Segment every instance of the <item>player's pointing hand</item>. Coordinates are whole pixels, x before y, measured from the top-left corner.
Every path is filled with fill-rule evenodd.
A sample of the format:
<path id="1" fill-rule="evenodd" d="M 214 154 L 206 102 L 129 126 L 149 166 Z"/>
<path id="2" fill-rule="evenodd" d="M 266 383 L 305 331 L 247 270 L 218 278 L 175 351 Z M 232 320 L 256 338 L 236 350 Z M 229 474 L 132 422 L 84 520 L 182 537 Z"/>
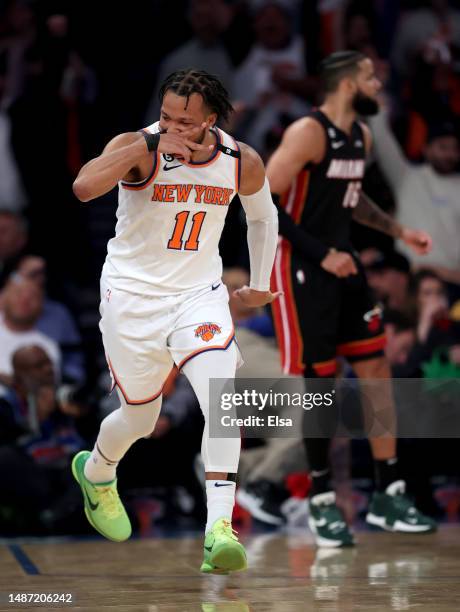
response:
<path id="1" fill-rule="evenodd" d="M 158 145 L 158 152 L 176 156 L 184 159 L 188 162 L 191 158 L 193 151 L 204 150 L 208 151 L 213 149 L 214 145 L 203 145 L 190 140 L 180 134 L 174 133 L 162 133 Z"/>
<path id="2" fill-rule="evenodd" d="M 256 308 L 264 306 L 272 302 L 284 293 L 280 291 L 273 293 L 270 291 L 260 291 L 252 289 L 246 285 L 241 288 L 234 291 L 232 296 L 239 298 L 247 306 Z"/>

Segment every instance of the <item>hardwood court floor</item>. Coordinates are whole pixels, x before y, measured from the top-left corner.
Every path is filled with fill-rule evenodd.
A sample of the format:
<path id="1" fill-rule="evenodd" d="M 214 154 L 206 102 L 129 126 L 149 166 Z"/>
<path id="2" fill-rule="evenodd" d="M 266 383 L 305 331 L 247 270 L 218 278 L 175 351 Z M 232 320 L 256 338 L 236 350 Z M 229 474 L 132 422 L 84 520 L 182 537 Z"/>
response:
<path id="1" fill-rule="evenodd" d="M 202 549 L 202 540 L 200 536 L 166 539 L 145 539 L 116 544 L 104 540 L 51 542 L 46 540 L 25 544 L 5 544 L 0 547 L 0 610 L 47 610 L 97 612 L 106 610 L 156 612 L 294 612 L 306 610 L 337 611 L 361 611 L 408 610 L 437 612 L 460 610 L 460 525 L 444 525 L 437 534 L 422 536 L 397 535 L 373 532 L 358 533 L 359 545 L 353 549 L 317 551 L 312 545 L 311 535 L 300 530 L 287 534 L 274 533 L 241 537 L 247 548 L 250 568 L 246 573 L 229 576 L 203 576 L 198 571 Z M 65 606 L 59 605 L 32 606 L 7 604 L 6 593 L 17 592 L 74 593 L 74 604 Z"/>

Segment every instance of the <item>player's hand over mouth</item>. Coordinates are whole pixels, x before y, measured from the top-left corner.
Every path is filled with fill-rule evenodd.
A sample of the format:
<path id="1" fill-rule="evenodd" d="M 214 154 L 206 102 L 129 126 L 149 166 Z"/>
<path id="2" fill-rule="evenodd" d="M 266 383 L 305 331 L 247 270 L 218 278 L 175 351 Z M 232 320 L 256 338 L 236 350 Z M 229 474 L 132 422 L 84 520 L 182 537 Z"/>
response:
<path id="1" fill-rule="evenodd" d="M 178 158 L 189 162 L 194 151 L 210 151 L 214 148 L 215 144 L 207 145 L 199 144 L 192 139 L 196 138 L 208 124 L 204 123 L 202 125 L 179 132 L 161 132 L 160 139 L 158 146 L 158 152 L 173 155 Z"/>

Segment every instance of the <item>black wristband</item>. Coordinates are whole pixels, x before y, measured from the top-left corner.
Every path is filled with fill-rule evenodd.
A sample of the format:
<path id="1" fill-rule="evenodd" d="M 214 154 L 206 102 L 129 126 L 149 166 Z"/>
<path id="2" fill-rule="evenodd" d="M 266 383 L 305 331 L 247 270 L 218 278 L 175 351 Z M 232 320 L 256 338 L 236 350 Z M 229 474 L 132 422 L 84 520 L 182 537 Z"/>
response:
<path id="1" fill-rule="evenodd" d="M 155 151 L 159 148 L 158 147 L 160 139 L 160 133 L 152 133 L 142 130 L 142 133 L 145 139 L 147 146 L 149 152 Z"/>

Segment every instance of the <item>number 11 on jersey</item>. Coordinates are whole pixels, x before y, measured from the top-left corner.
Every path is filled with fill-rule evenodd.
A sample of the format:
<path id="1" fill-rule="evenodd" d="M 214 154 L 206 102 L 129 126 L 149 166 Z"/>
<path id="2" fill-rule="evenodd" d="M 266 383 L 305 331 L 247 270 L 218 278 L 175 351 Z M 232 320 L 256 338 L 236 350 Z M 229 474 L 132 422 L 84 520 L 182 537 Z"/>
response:
<path id="1" fill-rule="evenodd" d="M 197 251 L 199 244 L 199 237 L 205 216 L 206 216 L 206 212 L 198 212 L 193 215 L 192 220 L 192 226 L 188 237 L 184 245 L 183 237 L 190 211 L 180 211 L 175 217 L 175 225 L 172 236 L 169 240 L 167 245 L 169 249 L 180 250 Z"/>

